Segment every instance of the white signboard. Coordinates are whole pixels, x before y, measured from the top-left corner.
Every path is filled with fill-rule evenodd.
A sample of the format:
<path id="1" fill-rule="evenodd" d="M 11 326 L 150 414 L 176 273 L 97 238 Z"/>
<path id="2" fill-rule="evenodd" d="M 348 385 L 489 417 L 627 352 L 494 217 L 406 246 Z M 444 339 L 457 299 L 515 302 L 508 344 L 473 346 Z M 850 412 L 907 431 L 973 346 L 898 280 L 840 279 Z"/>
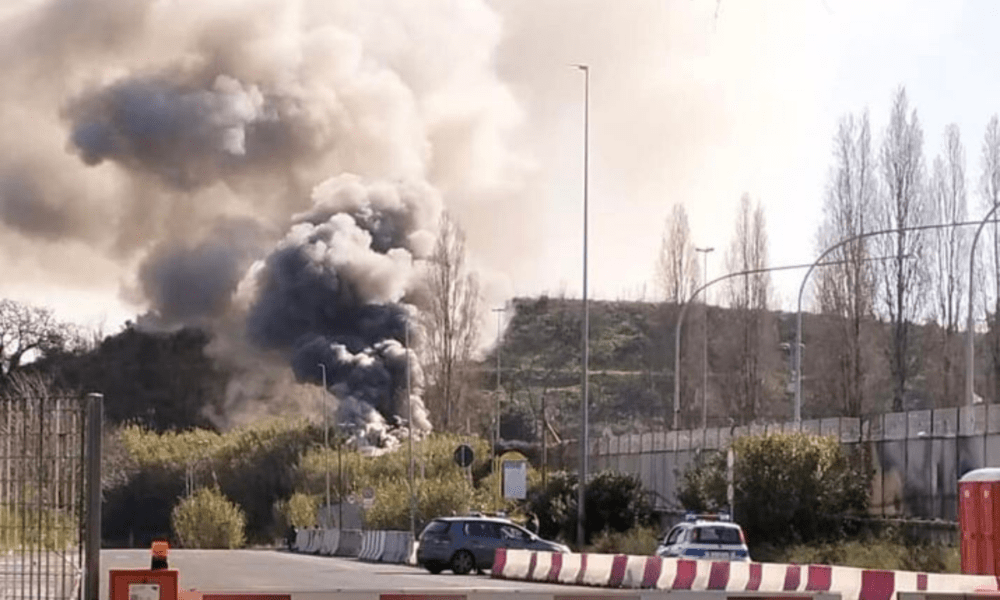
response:
<path id="1" fill-rule="evenodd" d="M 159 584 L 143 584 L 133 583 L 128 585 L 128 596 L 129 600 L 160 600 L 160 588 Z"/>
<path id="2" fill-rule="evenodd" d="M 509 460 L 503 462 L 503 482 L 504 498 L 509 499 L 525 499 L 527 490 L 527 461 L 521 460 Z"/>

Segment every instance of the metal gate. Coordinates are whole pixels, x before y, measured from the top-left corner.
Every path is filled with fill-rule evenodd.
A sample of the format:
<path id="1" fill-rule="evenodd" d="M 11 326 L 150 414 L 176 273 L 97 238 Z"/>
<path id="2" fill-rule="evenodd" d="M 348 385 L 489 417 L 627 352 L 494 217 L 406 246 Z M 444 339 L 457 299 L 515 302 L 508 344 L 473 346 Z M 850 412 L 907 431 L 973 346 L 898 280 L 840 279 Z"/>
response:
<path id="1" fill-rule="evenodd" d="M 92 590 L 97 590 L 97 582 L 87 582 L 89 573 L 98 574 L 99 546 L 92 543 L 100 538 L 99 513 L 95 535 L 88 535 L 88 521 L 93 521 L 90 499 L 100 492 L 99 469 L 100 445 L 87 431 L 95 431 L 100 438 L 100 422 L 95 429 L 93 421 L 101 419 L 101 396 L 51 397 L 40 395 L 32 397 L 0 397 L 0 600 L 44 599 L 75 600 L 92 597 Z M 95 442 L 98 477 L 93 478 L 94 468 L 88 459 L 94 454 Z"/>

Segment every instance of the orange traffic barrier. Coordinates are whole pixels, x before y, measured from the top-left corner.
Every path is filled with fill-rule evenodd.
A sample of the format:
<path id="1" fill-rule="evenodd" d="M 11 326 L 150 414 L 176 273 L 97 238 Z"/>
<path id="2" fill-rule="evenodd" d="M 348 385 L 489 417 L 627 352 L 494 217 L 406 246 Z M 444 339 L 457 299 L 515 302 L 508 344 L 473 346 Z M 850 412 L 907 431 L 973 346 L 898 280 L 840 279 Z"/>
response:
<path id="1" fill-rule="evenodd" d="M 168 568 L 168 562 L 167 557 L 169 546 L 168 542 L 164 541 L 154 541 L 151 546 L 151 569 L 154 570 Z"/>
<path id="2" fill-rule="evenodd" d="M 109 600 L 176 600 L 178 596 L 178 572 L 174 570 L 160 569 L 154 570 L 135 569 L 131 570 L 111 570 L 109 576 L 109 583 L 110 587 Z"/>

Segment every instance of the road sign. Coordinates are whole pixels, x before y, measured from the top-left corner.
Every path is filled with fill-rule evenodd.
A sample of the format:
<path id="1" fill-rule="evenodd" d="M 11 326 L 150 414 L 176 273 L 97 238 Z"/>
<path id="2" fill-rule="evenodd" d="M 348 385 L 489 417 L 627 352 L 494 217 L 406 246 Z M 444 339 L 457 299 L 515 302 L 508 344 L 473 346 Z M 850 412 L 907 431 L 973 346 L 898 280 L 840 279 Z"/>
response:
<path id="1" fill-rule="evenodd" d="M 508 460 L 503 462 L 503 480 L 504 498 L 509 499 L 525 499 L 527 488 L 527 461 L 521 460 Z"/>
<path id="2" fill-rule="evenodd" d="M 367 487 L 362 490 L 362 498 L 366 500 L 374 499 L 375 495 L 374 489 L 370 487 Z"/>
<path id="3" fill-rule="evenodd" d="M 350 504 L 355 504 L 357 503 L 357 499 L 355 494 L 354 493 L 350 493 L 347 497 L 347 502 Z"/>
<path id="4" fill-rule="evenodd" d="M 474 459 L 474 453 L 472 448 L 466 444 L 461 444 L 456 449 L 454 455 L 454 459 L 457 465 L 464 468 L 470 467 Z"/>

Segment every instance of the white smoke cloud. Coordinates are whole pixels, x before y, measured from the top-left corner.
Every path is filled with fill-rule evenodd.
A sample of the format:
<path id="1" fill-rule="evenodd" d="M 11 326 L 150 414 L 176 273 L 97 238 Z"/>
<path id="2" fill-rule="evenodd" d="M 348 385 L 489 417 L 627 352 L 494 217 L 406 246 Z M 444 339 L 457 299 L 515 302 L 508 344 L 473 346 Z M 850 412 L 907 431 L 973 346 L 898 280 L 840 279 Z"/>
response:
<path id="1" fill-rule="evenodd" d="M 442 194 L 491 188 L 519 164 L 504 141 L 519 116 L 514 96 L 496 76 L 492 63 L 501 35 L 500 19 L 482 0 L 419 4 L 401 0 L 210 0 L 178 3 L 172 0 L 45 0 L 0 11 L 0 213 L 0 263 L 16 279 L 18 269 L 62 280 L 87 265 L 106 268 L 94 280 L 121 280 L 123 296 L 151 313 L 141 320 L 146 325 L 198 324 L 218 331 L 210 352 L 226 365 L 246 375 L 231 386 L 225 414 L 213 415 L 221 423 L 233 423 L 241 405 L 260 415 L 302 400 L 297 382 L 318 382 L 317 361 L 327 362 L 332 386 L 346 406 L 366 406 L 386 422 L 414 407 L 414 427 L 427 431 L 431 424 L 421 401 L 422 384 L 412 351 L 401 347 L 403 325 L 415 309 L 406 302 L 418 261 L 432 250 Z M 411 397 L 398 397 L 403 372 L 415 375 Z M 59 249 L 84 249 L 68 257 Z"/>

